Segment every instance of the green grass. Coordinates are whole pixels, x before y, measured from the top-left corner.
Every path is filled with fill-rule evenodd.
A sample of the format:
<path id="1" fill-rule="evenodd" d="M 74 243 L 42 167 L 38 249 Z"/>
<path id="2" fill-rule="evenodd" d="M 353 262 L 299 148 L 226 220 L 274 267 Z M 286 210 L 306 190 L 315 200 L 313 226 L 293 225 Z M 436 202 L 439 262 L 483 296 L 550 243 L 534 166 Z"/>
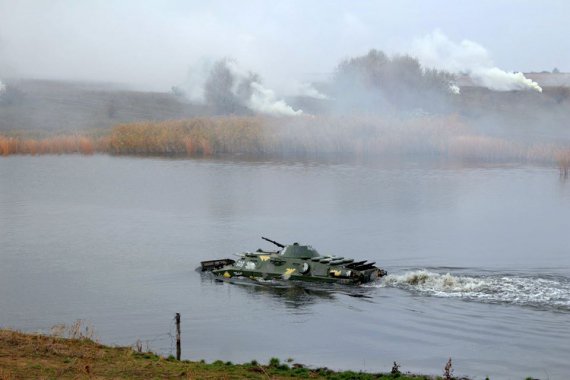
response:
<path id="1" fill-rule="evenodd" d="M 26 334 L 9 330 L 0 330 L 0 380 L 25 379 L 206 379 L 293 379 L 297 378 L 318 379 L 399 379 L 403 380 L 434 379 L 434 377 L 420 375 L 402 374 L 397 375 L 348 371 L 340 372 L 333 371 L 326 368 L 312 369 L 299 364 L 285 365 L 277 358 L 272 358 L 267 366 L 254 361 L 243 364 L 235 364 L 218 360 L 212 363 L 202 361 L 176 360 L 172 356 L 165 358 L 150 352 L 137 352 L 130 347 L 113 347 L 105 346 L 86 338 L 72 339 L 34 334 Z"/>

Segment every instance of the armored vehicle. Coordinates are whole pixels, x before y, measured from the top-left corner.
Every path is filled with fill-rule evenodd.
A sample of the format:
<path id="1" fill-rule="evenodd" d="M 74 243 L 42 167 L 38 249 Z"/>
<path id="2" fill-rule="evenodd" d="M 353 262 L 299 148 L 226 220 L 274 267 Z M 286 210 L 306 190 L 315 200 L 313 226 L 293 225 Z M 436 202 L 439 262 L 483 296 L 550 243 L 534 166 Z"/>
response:
<path id="1" fill-rule="evenodd" d="M 327 255 L 320 255 L 315 249 L 308 245 L 301 245 L 297 243 L 285 245 L 264 237 L 261 238 L 276 245 L 279 249 L 275 251 L 267 251 L 259 249 L 255 252 L 246 252 L 238 254 L 238 260 L 226 259 L 212 260 L 201 262 L 201 271 L 211 271 L 219 280 L 238 278 L 247 278 L 255 280 L 269 280 L 276 279 L 349 284 L 360 284 L 369 282 L 386 275 L 386 271 L 375 266 L 375 262 L 359 261 L 349 258 Z"/>

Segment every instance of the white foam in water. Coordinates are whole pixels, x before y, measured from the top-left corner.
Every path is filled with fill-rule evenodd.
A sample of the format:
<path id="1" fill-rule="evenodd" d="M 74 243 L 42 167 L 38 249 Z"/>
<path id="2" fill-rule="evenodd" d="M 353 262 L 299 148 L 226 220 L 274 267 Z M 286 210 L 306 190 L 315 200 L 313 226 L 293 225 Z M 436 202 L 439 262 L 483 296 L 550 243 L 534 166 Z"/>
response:
<path id="1" fill-rule="evenodd" d="M 398 274 L 391 274 L 384 277 L 380 283 L 375 285 L 379 287 L 393 287 L 411 291 L 415 293 L 441 297 L 454 297 L 469 300 L 491 303 L 503 303 L 542 308 L 570 311 L 570 279 L 562 277 L 547 278 L 543 277 L 529 277 L 510 275 L 467 276 L 437 273 L 425 270 L 417 270 Z"/>

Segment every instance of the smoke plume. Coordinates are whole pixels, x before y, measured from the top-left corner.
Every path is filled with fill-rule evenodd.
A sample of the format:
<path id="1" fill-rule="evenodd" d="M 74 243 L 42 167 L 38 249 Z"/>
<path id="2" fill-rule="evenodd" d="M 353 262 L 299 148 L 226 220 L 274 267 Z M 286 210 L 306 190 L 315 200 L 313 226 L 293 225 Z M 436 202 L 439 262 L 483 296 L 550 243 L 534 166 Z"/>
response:
<path id="1" fill-rule="evenodd" d="M 6 87 L 0 79 L 0 95 L 1 97 L 4 92 L 5 92 L 6 88 Z"/>
<path id="2" fill-rule="evenodd" d="M 273 90 L 266 88 L 260 83 L 253 80 L 250 84 L 252 91 L 250 96 L 246 103 L 249 108 L 260 113 L 277 116 L 283 115 L 292 116 L 301 114 L 303 110 L 298 110 L 296 111 L 283 100 L 277 100 Z"/>
<path id="3" fill-rule="evenodd" d="M 218 114 L 239 114 L 258 113 L 275 116 L 292 116 L 302 114 L 302 110 L 295 110 L 284 101 L 278 98 L 273 90 L 264 86 L 258 74 L 246 70 L 238 65 L 236 61 L 228 59 L 224 59 L 214 62 L 203 60 L 191 69 L 186 83 L 182 86 L 185 96 L 191 101 L 204 103 L 212 107 Z"/>
<path id="4" fill-rule="evenodd" d="M 313 83 L 304 82 L 302 83 L 298 83 L 295 90 L 296 90 L 294 95 L 304 97 L 321 100 L 326 100 L 330 97 L 324 94 L 314 87 Z"/>
<path id="5" fill-rule="evenodd" d="M 185 82 L 180 86 L 174 87 L 175 92 L 179 92 L 191 102 L 200 103 L 205 103 L 205 96 L 204 92 L 205 84 L 214 63 L 210 60 L 206 58 L 202 58 L 197 62 L 192 65 L 188 72 Z"/>
<path id="6" fill-rule="evenodd" d="M 459 43 L 452 41 L 442 31 L 437 30 L 432 33 L 415 40 L 412 46 L 413 55 L 419 58 L 423 66 L 435 68 L 459 74 L 467 74 L 474 83 L 488 88 L 495 91 L 530 90 L 542 92 L 542 88 L 535 82 L 527 78 L 521 72 L 507 72 L 495 66 L 488 51 L 478 43 L 468 40 L 463 40 Z"/>

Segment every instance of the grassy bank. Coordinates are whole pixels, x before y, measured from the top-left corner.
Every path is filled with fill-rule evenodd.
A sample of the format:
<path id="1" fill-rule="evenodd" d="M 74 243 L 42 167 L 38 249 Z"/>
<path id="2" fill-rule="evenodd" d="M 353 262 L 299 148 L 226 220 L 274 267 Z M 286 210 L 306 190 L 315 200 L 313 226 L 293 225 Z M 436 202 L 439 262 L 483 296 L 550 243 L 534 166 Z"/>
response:
<path id="1" fill-rule="evenodd" d="M 504 162 L 558 164 L 561 168 L 569 166 L 570 147 L 548 143 L 528 143 L 477 134 L 458 116 L 421 117 L 402 119 L 362 115 L 351 117 L 318 117 L 308 116 L 285 118 L 275 118 L 256 116 L 203 117 L 159 122 L 137 122 L 117 125 L 109 131 L 93 131 L 81 134 L 44 136 L 37 137 L 30 133 L 17 132 L 0 135 L 0 155 L 25 154 L 29 155 L 74 153 L 83 154 L 104 153 L 118 155 L 210 156 L 227 154 L 274 157 L 318 157 L 322 155 L 356 157 L 365 156 L 414 157 L 497 163 Z"/>
<path id="2" fill-rule="evenodd" d="M 172 358 L 164 358 L 148 352 L 141 352 L 129 347 L 111 347 L 102 345 L 86 338 L 72 339 L 34 334 L 25 334 L 9 330 L 0 330 L 0 380 L 21 379 L 75 379 L 79 378 L 100 379 L 115 379 L 119 378 L 142 379 L 164 378 L 180 379 L 284 379 L 299 378 L 322 379 L 399 379 L 403 380 L 418 379 L 434 379 L 428 376 L 404 374 L 376 374 L 352 372 L 336 372 L 325 369 L 310 369 L 298 364 L 284 364 L 273 358 L 266 366 L 253 361 L 245 364 L 224 363 L 220 361 L 208 364 L 203 362 L 177 361 Z"/>

